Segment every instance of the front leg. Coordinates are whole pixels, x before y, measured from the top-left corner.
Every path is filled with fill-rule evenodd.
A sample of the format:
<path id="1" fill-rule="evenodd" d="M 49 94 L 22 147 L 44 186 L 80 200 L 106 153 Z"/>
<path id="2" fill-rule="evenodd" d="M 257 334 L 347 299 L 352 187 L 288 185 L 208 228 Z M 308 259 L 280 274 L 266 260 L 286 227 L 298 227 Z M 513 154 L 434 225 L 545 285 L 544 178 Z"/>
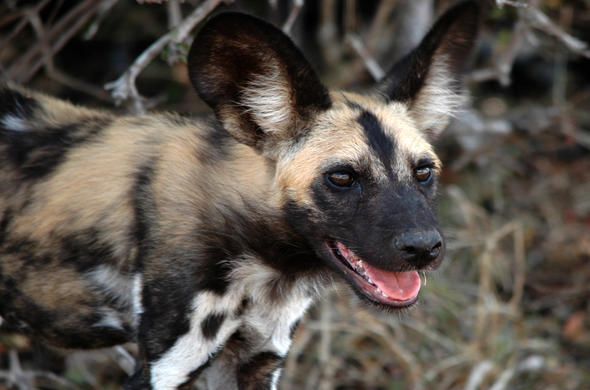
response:
<path id="1" fill-rule="evenodd" d="M 206 367 L 238 327 L 241 321 L 232 314 L 235 310 L 221 295 L 208 291 L 197 292 L 191 297 L 182 297 L 182 289 L 173 289 L 168 282 L 164 288 L 152 285 L 145 286 L 142 296 L 143 310 L 139 327 L 138 339 L 142 353 L 141 361 L 136 372 L 129 380 L 126 386 L 128 390 L 150 389 L 157 390 L 170 390 L 187 388 Z"/>
<path id="2" fill-rule="evenodd" d="M 205 372 L 207 383 L 207 389 L 212 390 L 220 389 L 229 390 L 261 390 L 276 389 L 277 384 L 284 356 L 277 351 L 260 351 L 260 335 L 255 332 L 250 332 L 246 329 L 242 329 L 235 332 L 227 342 L 223 350 L 215 359 Z"/>
<path id="3" fill-rule="evenodd" d="M 215 360 L 205 373 L 209 390 L 221 389 L 236 390 L 273 390 L 277 389 L 281 368 L 291 343 L 293 334 L 301 317 L 311 302 L 308 297 L 293 297 L 271 304 L 250 299 L 248 307 L 244 310 L 242 327 L 230 337 L 221 353 Z"/>
<path id="4" fill-rule="evenodd" d="M 270 351 L 264 351 L 256 354 L 238 367 L 237 377 L 239 390 L 276 390 L 281 369 L 284 359 L 279 353 Z"/>

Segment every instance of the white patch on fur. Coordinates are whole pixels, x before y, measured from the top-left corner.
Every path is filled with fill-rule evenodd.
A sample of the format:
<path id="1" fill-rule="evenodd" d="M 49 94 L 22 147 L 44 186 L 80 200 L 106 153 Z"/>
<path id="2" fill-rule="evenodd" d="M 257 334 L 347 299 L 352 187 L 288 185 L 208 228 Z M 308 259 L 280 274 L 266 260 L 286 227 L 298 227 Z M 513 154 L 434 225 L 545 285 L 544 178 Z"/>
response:
<path id="1" fill-rule="evenodd" d="M 111 301 L 122 307 L 127 307 L 131 304 L 132 290 L 132 285 L 129 278 L 120 273 L 116 268 L 106 265 L 100 265 L 85 274 L 92 283 L 98 287 L 102 293 L 106 294 Z"/>
<path id="2" fill-rule="evenodd" d="M 292 294 L 288 294 L 283 300 L 272 305 L 254 301 L 251 309 L 245 315 L 244 320 L 247 326 L 257 331 L 262 337 L 267 342 L 261 346 L 261 350 L 269 350 L 275 352 L 280 356 L 284 357 L 287 353 L 291 344 L 291 328 L 304 314 L 312 302 L 312 298 L 295 287 Z"/>
<path id="3" fill-rule="evenodd" d="M 0 328 L 4 322 L 3 318 L 0 316 Z"/>
<path id="4" fill-rule="evenodd" d="M 254 354 L 265 351 L 271 351 L 285 357 L 291 343 L 290 335 L 292 326 L 298 321 L 312 302 L 312 298 L 322 287 L 313 280 L 301 280 L 285 288 L 280 279 L 280 273 L 252 257 L 245 256 L 233 261 L 234 268 L 230 275 L 230 284 L 225 294 L 221 295 L 210 292 L 199 292 L 193 300 L 189 331 L 178 339 L 170 349 L 157 361 L 151 364 L 151 385 L 158 390 L 174 389 L 188 379 L 189 374 L 207 362 L 237 329 L 243 327 L 256 333 L 256 338 L 259 342 L 250 353 Z M 235 388 L 237 368 L 230 363 L 219 358 L 205 372 L 207 382 L 210 388 Z M 225 314 L 224 319 L 214 338 L 204 338 L 202 332 L 202 321 L 211 314 Z M 250 304 L 241 317 L 234 317 L 244 298 L 249 298 Z M 274 390 L 279 377 L 279 370 L 273 374 Z"/>
<path id="5" fill-rule="evenodd" d="M 280 69 L 277 65 L 272 63 L 268 65 L 268 72 L 256 76 L 256 78 L 250 81 L 242 93 L 241 99 L 241 103 L 246 106 L 256 122 L 261 128 L 265 132 L 271 133 L 283 130 L 293 123 L 293 114 L 290 87 Z"/>
<path id="6" fill-rule="evenodd" d="M 132 315 L 133 327 L 135 328 L 139 325 L 141 314 L 143 313 L 142 296 L 142 276 L 140 273 L 136 273 L 133 280 L 132 293 Z"/>
<path id="7" fill-rule="evenodd" d="M 26 119 L 20 117 L 12 114 L 6 114 L 2 120 L 2 125 L 5 129 L 19 132 L 23 132 L 28 131 L 30 127 Z"/>
<path id="8" fill-rule="evenodd" d="M 279 367 L 272 375 L 270 390 L 275 390 L 279 387 L 277 387 L 281 372 L 281 370 Z"/>
<path id="9" fill-rule="evenodd" d="M 455 81 L 450 74 L 449 68 L 446 57 L 442 55 L 439 55 L 434 58 L 425 81 L 424 85 L 413 102 L 411 107 L 410 112 L 420 130 L 425 132 L 429 135 L 438 136 L 449 123 L 451 117 L 455 116 L 457 112 L 465 103 L 467 99 L 465 95 L 459 94 L 454 90 L 453 85 Z"/>
<path id="10" fill-rule="evenodd" d="M 240 321 L 226 316 L 215 337 L 210 339 L 203 337 L 201 327 L 203 320 L 208 316 L 215 313 L 227 313 L 222 307 L 228 308 L 227 295 L 220 297 L 213 293 L 203 292 L 196 295 L 191 306 L 192 312 L 189 332 L 177 339 L 173 346 L 157 361 L 151 364 L 151 384 L 154 389 L 162 390 L 175 389 L 189 379 L 189 374 L 207 362 L 212 355 L 220 348 L 227 339 L 240 326 Z M 237 309 L 239 303 L 238 299 L 233 310 Z"/>
<path id="11" fill-rule="evenodd" d="M 92 325 L 94 327 L 106 327 L 113 328 L 119 330 L 124 330 L 123 323 L 118 313 L 110 310 L 105 310 L 101 320 Z"/>

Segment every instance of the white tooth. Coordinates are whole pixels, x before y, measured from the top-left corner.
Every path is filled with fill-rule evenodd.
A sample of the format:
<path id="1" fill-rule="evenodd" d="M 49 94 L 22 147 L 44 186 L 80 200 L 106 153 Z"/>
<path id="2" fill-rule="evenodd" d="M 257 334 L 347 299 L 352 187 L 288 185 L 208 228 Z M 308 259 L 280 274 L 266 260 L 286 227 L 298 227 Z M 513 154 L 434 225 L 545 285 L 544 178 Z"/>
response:
<path id="1" fill-rule="evenodd" d="M 375 290 L 375 292 L 381 294 L 383 297 L 388 298 L 388 297 L 381 289 L 377 287 Z"/>

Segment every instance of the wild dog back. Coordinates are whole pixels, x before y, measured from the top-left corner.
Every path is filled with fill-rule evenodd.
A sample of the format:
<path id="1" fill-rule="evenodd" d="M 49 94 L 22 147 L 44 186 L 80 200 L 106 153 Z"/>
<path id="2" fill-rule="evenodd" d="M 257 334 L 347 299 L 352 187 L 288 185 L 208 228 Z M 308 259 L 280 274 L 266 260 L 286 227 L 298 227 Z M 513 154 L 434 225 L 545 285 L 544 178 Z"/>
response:
<path id="1" fill-rule="evenodd" d="M 274 389 L 296 325 L 315 296 L 334 281 L 343 280 L 366 302 L 390 311 L 414 304 L 421 286 L 419 273 L 437 267 L 444 255 L 444 242 L 436 221 L 436 193 L 440 163 L 430 143 L 461 102 L 458 75 L 476 36 L 478 6 L 466 1 L 445 14 L 417 48 L 393 68 L 373 92 L 366 95 L 327 91 L 293 43 L 275 27 L 247 15 L 228 13 L 212 18 L 197 36 L 189 54 L 188 65 L 194 88 L 215 112 L 215 119 L 193 120 L 166 113 L 126 118 L 78 107 L 9 84 L 0 88 L 0 316 L 52 344 L 75 348 L 92 348 L 136 340 L 140 347 L 137 370 L 125 386 L 130 389 L 173 389 L 187 386 L 203 372 L 210 388 Z"/>

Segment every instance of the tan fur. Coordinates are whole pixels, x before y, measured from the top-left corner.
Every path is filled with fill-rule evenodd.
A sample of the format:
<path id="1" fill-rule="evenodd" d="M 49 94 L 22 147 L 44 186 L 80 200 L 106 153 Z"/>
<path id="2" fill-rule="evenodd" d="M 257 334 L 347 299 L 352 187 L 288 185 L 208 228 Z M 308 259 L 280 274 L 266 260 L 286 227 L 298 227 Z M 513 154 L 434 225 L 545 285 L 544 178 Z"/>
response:
<path id="1" fill-rule="evenodd" d="M 317 117 L 314 129 L 319 136 L 309 138 L 305 146 L 290 158 L 280 161 L 278 170 L 279 174 L 278 181 L 281 188 L 287 189 L 288 195 L 301 204 L 312 205 L 309 189 L 311 181 L 321 173 L 322 163 L 327 157 L 336 161 L 349 161 L 354 165 L 360 165 L 363 159 L 370 161 L 376 177 L 385 177 L 385 168 L 369 149 L 363 130 L 357 122 L 359 113 L 349 107 L 349 103 L 354 103 L 374 113 L 383 126 L 384 130 L 394 138 L 399 146 L 395 156 L 394 166 L 391 167 L 401 181 L 410 181 L 413 174 L 410 162 L 416 162 L 422 158 L 431 158 L 435 165 L 435 175 L 440 170 L 441 164 L 432 147 L 418 127 L 407 106 L 399 102 L 385 103 L 376 96 L 362 95 L 346 92 L 335 92 L 331 94 L 333 101 L 333 108 Z"/>

